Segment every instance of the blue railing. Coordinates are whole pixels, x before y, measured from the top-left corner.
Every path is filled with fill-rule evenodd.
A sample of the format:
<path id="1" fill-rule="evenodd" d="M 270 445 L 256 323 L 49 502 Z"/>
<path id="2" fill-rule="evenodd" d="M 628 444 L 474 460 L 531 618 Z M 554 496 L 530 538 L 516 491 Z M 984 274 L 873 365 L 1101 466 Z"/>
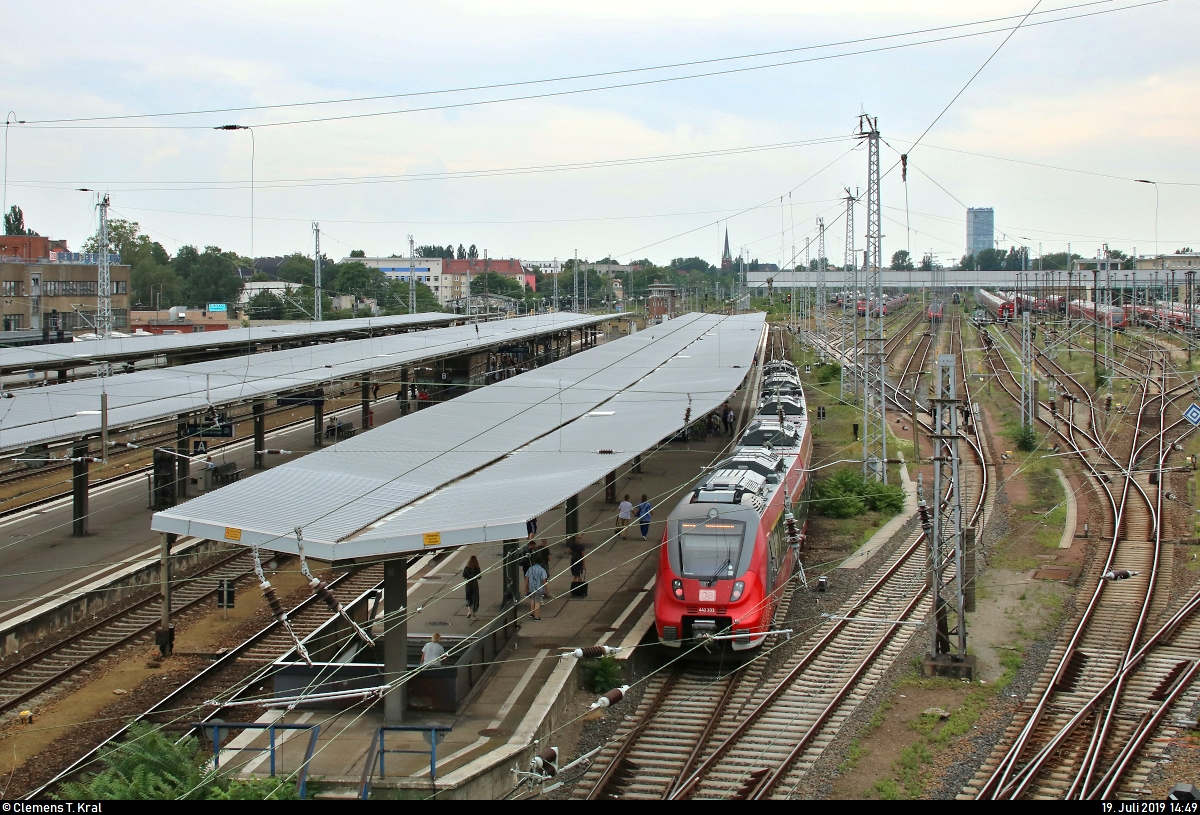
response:
<path id="1" fill-rule="evenodd" d="M 367 754 L 360 787 L 360 798 L 367 801 L 370 789 L 370 784 L 374 774 L 376 756 L 378 756 L 378 772 L 382 778 L 385 774 L 385 753 L 395 753 L 424 754 L 425 750 L 399 749 L 387 749 L 385 745 L 385 733 L 389 731 L 418 732 L 426 734 L 429 742 L 430 768 L 431 781 L 436 783 L 437 753 L 437 744 L 441 736 L 452 730 L 452 726 L 429 724 L 427 725 L 383 725 L 376 730 Z"/>
<path id="2" fill-rule="evenodd" d="M 193 726 L 212 733 L 213 755 L 214 768 L 219 768 L 220 752 L 220 734 L 222 730 L 267 730 L 269 737 L 269 747 L 247 747 L 227 748 L 239 752 L 262 752 L 269 753 L 270 777 L 276 776 L 276 758 L 277 746 L 275 734 L 277 730 L 309 730 L 310 735 L 303 762 L 298 770 L 297 781 L 297 792 L 300 799 L 306 798 L 306 782 L 307 772 L 314 753 L 320 730 L 320 724 L 280 723 L 264 723 L 252 722 L 248 723 L 209 721 L 211 722 L 195 723 Z"/>

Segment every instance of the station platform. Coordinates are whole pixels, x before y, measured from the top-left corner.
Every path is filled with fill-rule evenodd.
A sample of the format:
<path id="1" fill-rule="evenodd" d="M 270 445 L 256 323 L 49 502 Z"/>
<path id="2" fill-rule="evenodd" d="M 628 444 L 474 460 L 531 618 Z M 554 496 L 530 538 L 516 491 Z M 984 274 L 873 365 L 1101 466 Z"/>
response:
<path id="1" fill-rule="evenodd" d="M 531 620 L 527 602 L 520 605 L 518 634 L 496 658 L 456 712 L 413 711 L 413 689 L 404 726 L 452 727 L 437 747 L 436 780 L 431 780 L 429 732 L 386 732 L 383 774 L 376 757 L 370 787 L 371 797 L 438 797 L 496 799 L 512 789 L 514 767 L 527 770 L 531 743 L 560 747 L 563 763 L 573 758 L 574 744 L 555 741 L 554 731 L 590 711 L 568 707 L 578 683 L 578 662 L 568 650 L 591 645 L 621 645 L 620 659 L 628 659 L 653 624 L 652 593 L 664 518 L 708 466 L 734 441 L 728 436 L 701 442 L 671 442 L 643 457 L 640 474 L 623 467 L 617 474 L 617 501 L 627 493 L 635 505 L 645 493 L 656 510 L 645 542 L 635 520 L 622 540 L 616 529 L 617 505 L 606 503 L 602 481 L 580 495 L 579 511 L 588 585 L 587 599 L 570 596 L 570 559 L 564 538 L 565 514 L 562 506 L 539 516 L 537 541 L 549 544 L 552 599 L 543 606 L 540 621 Z M 410 655 L 436 631 L 447 637 L 466 636 L 502 613 L 501 544 L 478 544 L 426 557 L 409 569 L 408 608 L 421 610 L 408 621 Z M 320 726 L 308 772 L 313 792 L 322 797 L 357 797 L 373 739 L 384 722 L 383 704 L 342 703 L 319 707 L 269 711 L 257 721 Z M 236 749 L 268 747 L 268 735 L 262 731 L 244 731 L 221 750 L 220 765 L 259 777 L 268 775 L 269 754 Z M 292 773 L 303 763 L 310 732 L 277 731 L 276 773 Z M 483 571 L 479 620 L 469 621 L 460 576 L 471 554 L 478 557 Z M 618 706 L 607 715 L 622 716 L 627 712 Z"/>
<path id="2" fill-rule="evenodd" d="M 136 574 L 152 564 L 156 570 L 160 555 L 160 535 L 150 530 L 149 486 L 145 473 L 92 487 L 90 494 L 91 531 L 84 539 L 72 535 L 72 501 L 70 496 L 14 513 L 0 520 L 0 569 L 6 576 L 0 584 L 0 631 L 8 631 L 70 598 L 105 590 L 124 578 L 133 586 L 143 582 Z M 294 413 L 298 424 L 267 431 L 268 445 L 293 451 L 293 456 L 266 456 L 267 469 L 314 450 L 310 412 L 301 408 Z M 214 463 L 234 463 L 248 477 L 253 474 L 253 438 L 248 438 L 212 450 Z M 397 386 L 388 385 L 372 405 L 375 427 L 400 417 L 400 403 L 393 398 Z M 358 424 L 361 406 L 357 393 L 342 400 L 331 400 L 328 416 L 338 416 Z M 191 496 L 202 494 L 203 472 L 197 463 L 191 472 L 197 483 L 189 485 Z M 180 557 L 188 557 L 189 546 L 176 551 Z M 157 571 L 149 579 L 157 586 Z M 5 646 L 5 653 L 17 649 Z"/>

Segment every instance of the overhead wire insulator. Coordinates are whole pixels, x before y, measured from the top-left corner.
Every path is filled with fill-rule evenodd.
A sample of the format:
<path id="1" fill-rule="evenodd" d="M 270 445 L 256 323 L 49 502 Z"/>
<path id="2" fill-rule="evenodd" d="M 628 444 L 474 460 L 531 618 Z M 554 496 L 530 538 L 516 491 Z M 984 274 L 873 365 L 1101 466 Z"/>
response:
<path id="1" fill-rule="evenodd" d="M 613 689 L 598 698 L 591 706 L 591 710 L 601 709 L 605 709 L 622 701 L 629 688 L 628 684 Z"/>
<path id="2" fill-rule="evenodd" d="M 290 623 L 285 609 L 274 588 L 266 578 L 261 563 L 257 546 L 253 546 L 252 550 L 255 572 L 260 581 L 260 589 L 270 608 L 275 619 L 282 624 L 289 634 L 297 652 L 309 666 L 313 666 L 313 662 Z"/>
<path id="3" fill-rule="evenodd" d="M 563 657 L 572 656 L 579 658 L 599 658 L 610 654 L 619 653 L 622 649 L 618 646 L 605 646 L 592 646 L 574 649 L 563 654 Z"/>
<path id="4" fill-rule="evenodd" d="M 531 772 L 538 774 L 546 778 L 552 777 L 556 775 L 558 770 L 557 768 L 559 760 L 559 749 L 556 747 L 549 747 L 535 755 L 531 762 Z"/>
<path id="5" fill-rule="evenodd" d="M 330 610 L 341 616 L 365 645 L 374 646 L 374 641 L 366 631 L 354 621 L 326 583 L 313 575 L 309 569 L 304 555 L 302 531 L 301 527 L 296 527 L 295 531 L 297 538 L 299 556 L 302 574 L 308 579 L 310 588 L 315 595 L 325 603 Z"/>

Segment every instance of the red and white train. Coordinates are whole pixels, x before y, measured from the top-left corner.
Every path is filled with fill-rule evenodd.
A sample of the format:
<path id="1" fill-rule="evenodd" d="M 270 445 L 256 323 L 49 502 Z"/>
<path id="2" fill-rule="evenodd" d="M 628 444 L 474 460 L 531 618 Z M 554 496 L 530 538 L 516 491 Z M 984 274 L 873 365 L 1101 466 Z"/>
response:
<path id="1" fill-rule="evenodd" d="M 1097 322 L 1102 325 L 1108 325 L 1117 330 L 1124 329 L 1127 324 L 1125 310 L 1119 306 L 1107 306 L 1089 301 L 1073 300 L 1070 304 L 1070 316 Z"/>
<path id="2" fill-rule="evenodd" d="M 1002 294 L 995 294 L 981 288 L 976 291 L 976 299 L 979 305 L 983 308 L 998 322 L 1008 322 L 1013 319 L 1015 311 L 1015 304 L 1013 299 Z"/>
<path id="3" fill-rule="evenodd" d="M 711 469 L 669 513 L 661 545 L 654 600 L 657 635 L 663 646 L 687 650 L 695 659 L 720 653 L 753 651 L 763 645 L 785 586 L 797 566 L 800 546 L 787 544 L 787 515 L 792 514 L 795 528 L 803 536 L 812 475 L 805 469 L 812 456 L 812 439 L 802 389 L 792 367 L 793 393 L 782 397 L 764 389 L 761 413 L 751 422 L 728 457 Z"/>

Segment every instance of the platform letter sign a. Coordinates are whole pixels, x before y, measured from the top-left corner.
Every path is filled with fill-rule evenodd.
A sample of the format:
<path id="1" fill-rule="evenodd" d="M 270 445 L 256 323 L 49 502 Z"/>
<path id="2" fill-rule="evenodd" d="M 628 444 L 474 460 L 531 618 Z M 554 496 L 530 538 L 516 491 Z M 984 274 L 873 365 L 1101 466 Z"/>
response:
<path id="1" fill-rule="evenodd" d="M 425 547 L 438 546 L 441 544 L 440 532 L 428 532 L 423 534 L 423 542 Z"/>
<path id="2" fill-rule="evenodd" d="M 1195 426 L 1200 426 L 1200 406 L 1194 403 L 1192 403 L 1188 409 L 1184 413 L 1184 417 Z"/>

